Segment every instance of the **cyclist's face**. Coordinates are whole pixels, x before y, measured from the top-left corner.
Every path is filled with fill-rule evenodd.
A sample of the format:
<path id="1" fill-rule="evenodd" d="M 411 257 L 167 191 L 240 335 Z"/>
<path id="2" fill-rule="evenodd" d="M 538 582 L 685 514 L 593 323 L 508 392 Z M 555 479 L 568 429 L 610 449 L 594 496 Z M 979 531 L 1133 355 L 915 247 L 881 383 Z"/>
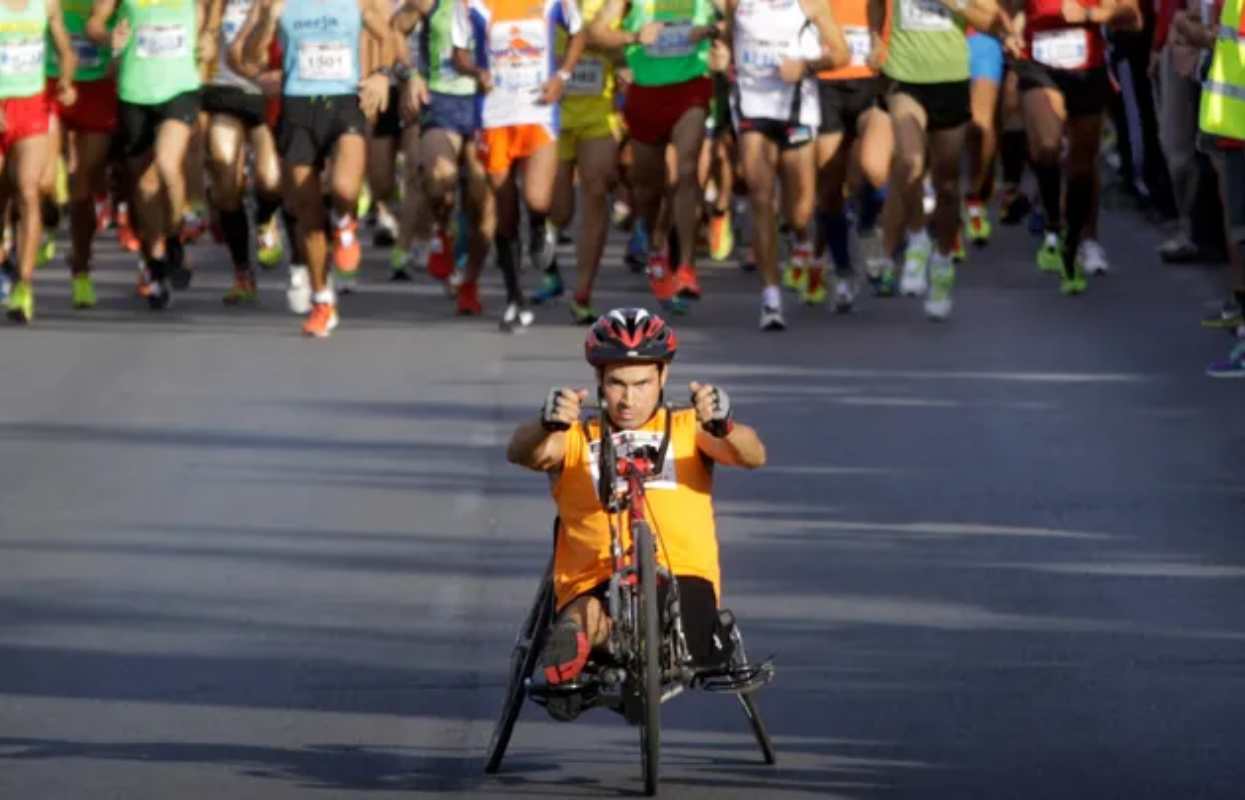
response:
<path id="1" fill-rule="evenodd" d="M 646 423 L 656 411 L 668 373 L 656 364 L 611 365 L 604 369 L 601 380 L 605 403 L 612 423 L 619 429 L 636 429 Z"/>

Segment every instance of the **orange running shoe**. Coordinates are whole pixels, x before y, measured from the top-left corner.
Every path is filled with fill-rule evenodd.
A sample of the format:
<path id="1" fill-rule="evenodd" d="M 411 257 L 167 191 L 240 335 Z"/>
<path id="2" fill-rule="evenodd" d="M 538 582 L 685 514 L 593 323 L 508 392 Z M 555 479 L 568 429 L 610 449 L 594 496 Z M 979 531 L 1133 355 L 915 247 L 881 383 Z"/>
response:
<path id="1" fill-rule="evenodd" d="M 328 338 L 331 332 L 337 327 L 339 320 L 334 304 L 315 302 L 302 330 L 303 335 L 318 338 Z"/>
<path id="2" fill-rule="evenodd" d="M 711 213 L 708 225 L 708 241 L 710 257 L 718 263 L 727 260 L 734 248 L 734 238 L 730 210 Z"/>
<path id="3" fill-rule="evenodd" d="M 438 225 L 434 229 L 427 261 L 427 270 L 429 275 L 438 281 L 444 281 L 449 278 L 454 268 L 453 243 L 448 232 Z"/>
<path id="4" fill-rule="evenodd" d="M 150 274 L 146 267 L 140 263 L 137 273 L 137 284 L 135 290 L 137 296 L 144 299 L 148 297 L 152 294 L 152 283 Z"/>
<path id="5" fill-rule="evenodd" d="M 702 292 L 695 269 L 691 264 L 683 264 L 676 269 L 674 277 L 679 296 L 688 299 L 699 299 Z"/>
<path id="6" fill-rule="evenodd" d="M 249 273 L 235 273 L 234 283 L 221 300 L 225 305 L 233 306 L 257 303 L 257 288 L 254 276 Z"/>
<path id="7" fill-rule="evenodd" d="M 479 298 L 478 285 L 477 281 L 465 281 L 458 287 L 457 298 L 457 311 L 458 315 L 471 316 L 481 315 L 483 311 L 482 303 Z"/>
<path id="8" fill-rule="evenodd" d="M 352 272 L 358 269 L 361 258 L 361 247 L 357 234 L 357 222 L 353 217 L 347 216 L 337 221 L 333 229 L 334 246 L 333 251 L 334 266 L 339 270 L 346 272 Z"/>
<path id="9" fill-rule="evenodd" d="M 141 247 L 141 243 L 136 233 L 130 223 L 128 211 L 123 207 L 117 214 L 117 235 L 120 246 L 125 250 L 131 252 L 138 252 Z"/>
<path id="10" fill-rule="evenodd" d="M 665 303 L 673 300 L 678 292 L 677 282 L 669 264 L 668 256 L 664 253 L 658 252 L 651 252 L 648 259 L 647 272 L 651 289 L 655 298 L 660 302 Z"/>
<path id="11" fill-rule="evenodd" d="M 96 232 L 100 233 L 108 229 L 111 225 L 113 221 L 113 211 L 111 202 L 108 193 L 100 195 L 95 195 L 93 199 L 96 217 Z"/>

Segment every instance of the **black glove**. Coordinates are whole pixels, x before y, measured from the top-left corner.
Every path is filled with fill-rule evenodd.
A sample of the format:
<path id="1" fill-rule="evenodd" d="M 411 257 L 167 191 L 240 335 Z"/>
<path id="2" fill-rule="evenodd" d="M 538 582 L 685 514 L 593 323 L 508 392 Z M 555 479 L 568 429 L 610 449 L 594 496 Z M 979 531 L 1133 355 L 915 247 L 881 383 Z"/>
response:
<path id="1" fill-rule="evenodd" d="M 551 388 L 541 409 L 541 425 L 547 431 L 552 432 L 565 431 L 570 428 L 570 424 L 555 417 L 559 406 L 559 398 L 568 390 L 558 387 Z"/>
<path id="2" fill-rule="evenodd" d="M 727 392 L 715 386 L 713 390 L 713 408 L 710 418 L 702 423 L 703 430 L 716 438 L 722 438 L 728 435 L 734 427 L 732 405 Z"/>

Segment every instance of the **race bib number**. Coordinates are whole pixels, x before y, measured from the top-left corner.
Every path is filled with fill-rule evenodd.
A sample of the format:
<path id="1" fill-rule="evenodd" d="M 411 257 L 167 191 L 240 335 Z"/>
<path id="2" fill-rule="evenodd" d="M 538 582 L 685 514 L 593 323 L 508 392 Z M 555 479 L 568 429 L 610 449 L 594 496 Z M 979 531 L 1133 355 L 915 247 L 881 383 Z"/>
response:
<path id="1" fill-rule="evenodd" d="M 866 66 L 872 51 L 872 36 L 869 28 L 862 26 L 844 26 L 842 29 L 851 55 L 850 66 Z"/>
<path id="2" fill-rule="evenodd" d="M 77 57 L 79 70 L 92 70 L 101 68 L 104 64 L 104 58 L 98 45 L 84 36 L 71 36 L 71 43 Z"/>
<path id="3" fill-rule="evenodd" d="M 546 29 L 540 20 L 532 19 L 494 25 L 490 32 L 490 52 L 495 91 L 536 94 L 547 78 L 548 69 L 547 64 Z"/>
<path id="4" fill-rule="evenodd" d="M 777 77 L 780 64 L 788 48 L 787 43 L 772 42 L 755 39 L 749 39 L 739 45 L 737 60 L 737 68 L 740 73 L 756 78 Z"/>
<path id="5" fill-rule="evenodd" d="M 692 22 L 684 22 L 664 23 L 655 42 L 646 47 L 646 55 L 655 58 L 674 58 L 688 56 L 693 52 L 694 46 L 690 39 L 690 35 L 693 27 Z"/>
<path id="6" fill-rule="evenodd" d="M 1089 49 L 1088 31 L 1081 28 L 1034 32 L 1031 50 L 1033 60 L 1048 67 L 1065 70 L 1082 70 L 1088 65 Z"/>
<path id="7" fill-rule="evenodd" d="M 140 26 L 137 31 L 135 51 L 140 59 L 162 59 L 186 57 L 190 56 L 190 38 L 185 26 L 177 24 L 154 24 Z"/>
<path id="8" fill-rule="evenodd" d="M 580 59 L 573 70 L 571 79 L 566 86 L 566 94 L 578 96 L 598 96 L 604 91 L 605 75 L 605 66 L 603 62 L 594 58 L 585 57 Z"/>
<path id="9" fill-rule="evenodd" d="M 901 28 L 906 31 L 927 32 L 947 31 L 952 30 L 954 24 L 952 15 L 949 9 L 936 0 L 901 0 Z"/>
<path id="10" fill-rule="evenodd" d="M 234 2 L 227 5 L 222 19 L 221 30 L 221 38 L 224 43 L 231 43 L 243 26 L 249 11 L 249 4 L 240 2 Z"/>
<path id="11" fill-rule="evenodd" d="M 299 45 L 298 56 L 298 75 L 300 79 L 311 81 L 348 81 L 353 79 L 354 73 L 352 66 L 352 48 L 347 44 L 335 42 L 305 42 Z"/>
<path id="12" fill-rule="evenodd" d="M 629 457 L 643 449 L 648 449 L 650 458 L 654 457 L 661 444 L 664 434 L 656 432 L 640 431 L 624 431 L 612 435 L 616 457 Z M 675 446 L 672 441 L 669 446 L 660 472 L 648 479 L 645 483 L 646 490 L 673 490 L 677 488 L 675 465 L 676 459 Z M 588 464 L 594 487 L 598 485 L 600 476 L 599 465 L 600 441 L 593 441 L 588 444 L 589 454 Z M 616 491 L 626 490 L 626 481 L 616 477 L 615 484 Z"/>
<path id="13" fill-rule="evenodd" d="M 19 75 L 41 70 L 44 62 L 44 38 L 32 38 L 28 39 L 6 41 L 0 48 L 0 74 L 9 75 Z"/>

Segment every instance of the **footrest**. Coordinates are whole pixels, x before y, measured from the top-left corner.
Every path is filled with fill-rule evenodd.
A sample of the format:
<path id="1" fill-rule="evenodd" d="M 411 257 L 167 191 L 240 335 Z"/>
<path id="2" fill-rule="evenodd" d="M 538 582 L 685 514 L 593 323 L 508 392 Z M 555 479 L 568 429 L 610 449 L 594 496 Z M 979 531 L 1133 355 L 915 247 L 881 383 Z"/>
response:
<path id="1" fill-rule="evenodd" d="M 773 679 L 774 671 L 772 661 L 768 660 L 758 664 L 733 665 L 728 667 L 698 670 L 692 680 L 692 687 L 704 691 L 712 692 L 746 694 L 755 691 L 769 683 Z"/>

